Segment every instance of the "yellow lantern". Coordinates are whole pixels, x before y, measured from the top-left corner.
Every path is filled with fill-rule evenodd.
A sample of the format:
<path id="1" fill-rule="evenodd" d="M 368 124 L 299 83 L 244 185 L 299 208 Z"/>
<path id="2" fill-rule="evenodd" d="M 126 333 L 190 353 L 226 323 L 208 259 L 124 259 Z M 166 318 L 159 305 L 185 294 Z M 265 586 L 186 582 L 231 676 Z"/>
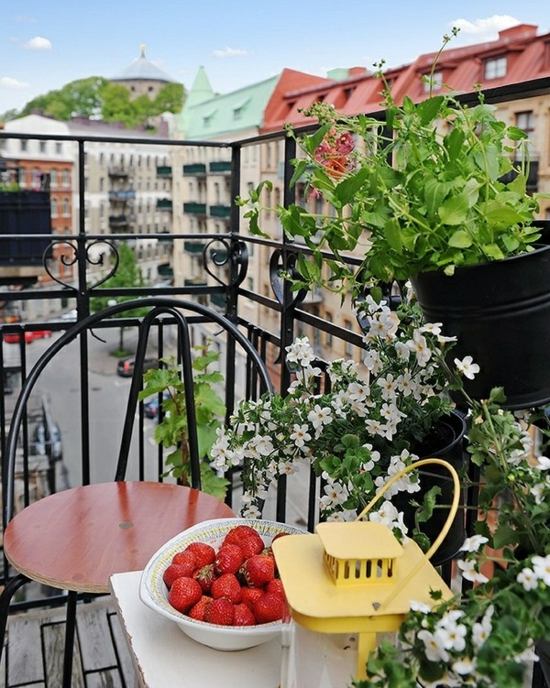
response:
<path id="1" fill-rule="evenodd" d="M 377 633 L 397 631 L 414 600 L 433 606 L 430 590 L 440 590 L 444 599 L 450 599 L 452 593 L 429 561 L 445 537 L 457 512 L 460 493 L 460 483 L 455 469 L 448 463 L 440 459 L 431 458 L 418 461 L 391 477 L 361 513 L 355 522 L 327 522 L 318 524 L 315 534 L 293 535 L 277 539 L 272 546 L 292 617 L 299 625 L 314 632 L 334 634 L 358 633 L 358 644 L 356 678 L 365 678 L 368 655 L 376 647 Z M 364 520 L 374 505 L 394 483 L 413 470 L 429 464 L 441 465 L 450 472 L 454 485 L 454 495 L 447 519 L 441 532 L 425 554 L 412 539 L 407 539 L 402 546 L 388 527 Z"/>

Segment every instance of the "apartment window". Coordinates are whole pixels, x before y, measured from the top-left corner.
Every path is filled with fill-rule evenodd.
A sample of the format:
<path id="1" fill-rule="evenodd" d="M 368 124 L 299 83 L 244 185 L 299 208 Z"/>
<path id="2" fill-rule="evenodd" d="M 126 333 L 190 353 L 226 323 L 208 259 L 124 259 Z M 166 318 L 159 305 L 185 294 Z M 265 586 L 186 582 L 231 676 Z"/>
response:
<path id="1" fill-rule="evenodd" d="M 272 164 L 272 156 L 271 143 L 267 143 L 266 146 L 266 168 L 270 169 Z"/>
<path id="2" fill-rule="evenodd" d="M 58 211 L 57 204 L 57 200 L 53 198 L 51 200 L 51 216 L 53 217 L 57 217 Z"/>
<path id="3" fill-rule="evenodd" d="M 233 118 L 236 122 L 237 121 L 242 119 L 243 109 L 242 107 L 238 107 L 240 108 L 235 108 L 233 111 Z"/>
<path id="4" fill-rule="evenodd" d="M 51 187 L 53 187 L 57 186 L 57 171 L 53 169 L 50 172 L 50 183 Z"/>
<path id="5" fill-rule="evenodd" d="M 28 140 L 22 139 L 20 141 L 20 149 L 22 152 L 26 152 L 28 149 Z"/>
<path id="6" fill-rule="evenodd" d="M 63 173 L 63 182 L 62 182 L 64 187 L 69 187 L 70 185 L 70 174 L 68 170 L 64 170 Z"/>
<path id="7" fill-rule="evenodd" d="M 102 176 L 99 180 L 99 189 L 100 191 L 104 191 L 104 179 Z"/>
<path id="8" fill-rule="evenodd" d="M 104 215 L 104 204 L 100 204 L 99 211 L 100 217 L 103 217 Z"/>
<path id="9" fill-rule="evenodd" d="M 533 111 L 526 111 L 517 113 L 516 114 L 516 126 L 521 129 L 527 134 L 530 135 L 534 130 L 534 115 Z"/>
<path id="10" fill-rule="evenodd" d="M 501 56 L 492 58 L 485 61 L 484 78 L 488 80 L 503 77 L 506 75 L 507 67 L 507 60 L 506 56 Z"/>
<path id="11" fill-rule="evenodd" d="M 219 205 L 220 203 L 220 186 L 218 182 L 214 182 L 214 190 L 215 204 Z"/>
<path id="12" fill-rule="evenodd" d="M 212 120 L 212 116 L 206 116 L 204 117 L 203 118 L 203 126 L 206 128 L 210 127 Z"/>
<path id="13" fill-rule="evenodd" d="M 247 287 L 249 291 L 254 292 L 254 281 L 252 277 L 247 277 Z"/>
<path id="14" fill-rule="evenodd" d="M 63 216 L 67 217 L 68 216 L 70 215 L 69 204 L 69 203 L 68 199 L 64 199 L 63 202 Z"/>
<path id="15" fill-rule="evenodd" d="M 61 154 L 62 152 L 62 143 L 60 142 L 56 142 L 55 145 L 55 150 L 56 154 Z"/>
<path id="16" fill-rule="evenodd" d="M 40 141 L 39 143 L 39 147 L 40 153 L 46 153 L 47 151 L 47 142 L 45 141 Z"/>
<path id="17" fill-rule="evenodd" d="M 423 74 L 423 87 L 424 93 L 428 94 L 432 91 L 441 90 L 443 83 L 443 73 L 440 71 L 436 71 L 430 77 L 430 74 Z"/>
<path id="18" fill-rule="evenodd" d="M 99 165 L 103 165 L 104 163 L 104 154 L 102 151 L 99 155 Z"/>

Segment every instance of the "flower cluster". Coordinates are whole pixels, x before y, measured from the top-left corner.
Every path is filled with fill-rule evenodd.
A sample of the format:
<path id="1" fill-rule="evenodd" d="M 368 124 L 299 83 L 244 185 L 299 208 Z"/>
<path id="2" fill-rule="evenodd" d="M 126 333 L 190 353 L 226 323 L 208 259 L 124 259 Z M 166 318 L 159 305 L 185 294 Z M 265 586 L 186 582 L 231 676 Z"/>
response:
<path id="1" fill-rule="evenodd" d="M 315 161 L 322 166 L 327 173 L 333 178 L 337 178 L 341 177 L 352 170 L 354 166 L 354 162 L 351 154 L 355 147 L 353 136 L 349 132 L 343 131 L 338 131 L 334 128 L 330 128 L 325 134 L 321 142 L 315 151 L 314 156 Z"/>
<path id="2" fill-rule="evenodd" d="M 311 464 L 322 479 L 320 506 L 322 519 L 352 520 L 387 479 L 418 459 L 418 451 L 432 449 L 426 445 L 432 426 L 451 411 L 452 405 L 447 395 L 448 379 L 441 366 L 444 350 L 452 338 L 443 337 L 439 323 L 425 324 L 417 305 L 404 304 L 396 311 L 391 311 L 384 302 L 377 303 L 370 295 L 362 305 L 362 317 L 368 324 L 365 342 L 364 364 L 369 374 L 363 377 L 353 361 L 336 360 L 328 364 L 326 372 L 330 380 L 330 391 L 317 393 L 324 374 L 315 363 L 315 355 L 306 337 L 297 338 L 286 350 L 286 360 L 295 375 L 286 397 L 275 396 L 242 403 L 236 411 L 227 429 L 220 432 L 211 453 L 213 467 L 221 471 L 239 465 L 243 465 L 244 501 L 243 516 L 258 516 L 269 489 L 280 475 L 292 473 L 300 462 Z M 391 526 L 400 538 L 408 531 L 402 518 L 389 501 L 370 517 Z M 399 493 L 414 493 L 420 490 L 418 475 L 412 474 L 399 479 L 387 492 L 387 500 Z"/>

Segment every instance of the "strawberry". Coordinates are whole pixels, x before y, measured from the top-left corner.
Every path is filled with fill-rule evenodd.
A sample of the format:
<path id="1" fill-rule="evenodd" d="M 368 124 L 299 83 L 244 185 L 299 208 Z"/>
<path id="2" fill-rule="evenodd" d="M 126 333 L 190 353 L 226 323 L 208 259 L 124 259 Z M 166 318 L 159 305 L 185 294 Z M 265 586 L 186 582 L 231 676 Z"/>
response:
<path id="1" fill-rule="evenodd" d="M 189 574 L 188 566 L 175 564 L 170 564 L 164 572 L 163 576 L 163 580 L 168 589 L 170 589 L 176 579 L 182 577 L 190 577 L 192 572 Z"/>
<path id="2" fill-rule="evenodd" d="M 201 585 L 203 592 L 209 592 L 211 587 L 212 582 L 216 579 L 216 576 L 214 568 L 214 564 L 208 564 L 199 569 L 195 571 L 192 577 Z"/>
<path id="3" fill-rule="evenodd" d="M 211 583 L 211 594 L 214 599 L 222 598 L 222 597 L 226 598 L 235 604 L 241 602 L 242 595 L 241 591 L 241 587 L 235 575 L 230 573 L 222 574 L 222 575 Z"/>
<path id="4" fill-rule="evenodd" d="M 195 555 L 191 552 L 187 551 L 183 551 L 177 553 L 172 560 L 172 564 L 174 564 L 187 567 L 188 573 L 184 574 L 187 576 L 192 576 L 192 573 L 197 569 L 197 564 Z"/>
<path id="5" fill-rule="evenodd" d="M 256 624 L 256 620 L 252 612 L 246 604 L 243 603 L 235 605 L 234 610 L 234 617 L 233 626 L 250 626 Z"/>
<path id="6" fill-rule="evenodd" d="M 234 615 L 234 605 L 226 598 L 214 599 L 206 608 L 204 620 L 210 623 L 221 625 L 233 625 Z"/>
<path id="7" fill-rule="evenodd" d="M 251 527 L 243 525 L 232 529 L 226 536 L 222 544 L 237 544 L 241 549 L 245 559 L 256 554 L 259 554 L 264 548 L 264 542 L 258 533 Z"/>
<path id="8" fill-rule="evenodd" d="M 253 610 L 254 615 L 258 624 L 267 623 L 281 619 L 285 611 L 286 606 L 284 600 L 279 594 L 271 592 L 266 592 L 254 603 Z"/>
<path id="9" fill-rule="evenodd" d="M 251 587 L 262 587 L 270 581 L 274 579 L 274 559 L 270 557 L 262 555 L 255 555 L 246 560 L 239 571 L 244 578 L 247 584 Z"/>
<path id="10" fill-rule="evenodd" d="M 168 601 L 178 612 L 185 612 L 191 607 L 195 605 L 202 597 L 202 589 L 198 582 L 192 578 L 186 577 L 176 578 L 172 585 L 168 595 Z"/>
<path id="11" fill-rule="evenodd" d="M 268 556 L 274 559 L 274 554 L 271 547 L 269 546 L 270 547 L 265 547 L 261 552 L 260 554 L 264 556 Z"/>
<path id="12" fill-rule="evenodd" d="M 266 592 L 276 593 L 280 595 L 284 600 L 285 598 L 284 588 L 281 579 L 274 579 L 269 582 L 265 588 Z"/>
<path id="13" fill-rule="evenodd" d="M 242 603 L 246 604 L 252 611 L 254 603 L 265 593 L 262 589 L 258 588 L 253 588 L 243 587 L 241 590 Z"/>
<path id="14" fill-rule="evenodd" d="M 205 616 L 206 610 L 212 601 L 211 597 L 203 595 L 199 601 L 188 611 L 188 616 L 196 620 L 201 621 L 205 621 Z"/>
<path id="15" fill-rule="evenodd" d="M 184 551 L 187 552 L 191 552 L 195 555 L 196 563 L 196 568 L 200 568 L 214 562 L 216 554 L 214 549 L 209 545 L 204 543 L 196 542 L 189 545 Z"/>
<path id="16" fill-rule="evenodd" d="M 244 560 L 243 553 L 238 545 L 226 544 L 221 547 L 216 557 L 215 564 L 216 570 L 219 574 L 230 573 L 236 573 Z"/>

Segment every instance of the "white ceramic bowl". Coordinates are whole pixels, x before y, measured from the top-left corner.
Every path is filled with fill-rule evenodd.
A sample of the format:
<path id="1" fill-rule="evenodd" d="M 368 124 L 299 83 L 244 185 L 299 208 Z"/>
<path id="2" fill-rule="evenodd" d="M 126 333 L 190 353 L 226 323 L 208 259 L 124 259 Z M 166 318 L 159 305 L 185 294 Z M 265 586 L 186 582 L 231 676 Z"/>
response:
<path id="1" fill-rule="evenodd" d="M 253 527 L 260 535 L 268 547 L 278 533 L 300 534 L 305 531 L 293 526 L 272 521 L 237 518 L 205 521 L 190 528 L 177 535 L 166 543 L 153 555 L 142 574 L 139 593 L 141 599 L 148 607 L 176 623 L 183 632 L 196 641 L 218 650 L 240 650 L 256 646 L 272 639 L 280 633 L 281 622 L 242 627 L 223 626 L 195 620 L 175 610 L 168 602 L 168 592 L 162 578 L 164 572 L 175 554 L 194 542 L 204 542 L 218 549 L 229 531 L 239 525 L 247 525 Z"/>

